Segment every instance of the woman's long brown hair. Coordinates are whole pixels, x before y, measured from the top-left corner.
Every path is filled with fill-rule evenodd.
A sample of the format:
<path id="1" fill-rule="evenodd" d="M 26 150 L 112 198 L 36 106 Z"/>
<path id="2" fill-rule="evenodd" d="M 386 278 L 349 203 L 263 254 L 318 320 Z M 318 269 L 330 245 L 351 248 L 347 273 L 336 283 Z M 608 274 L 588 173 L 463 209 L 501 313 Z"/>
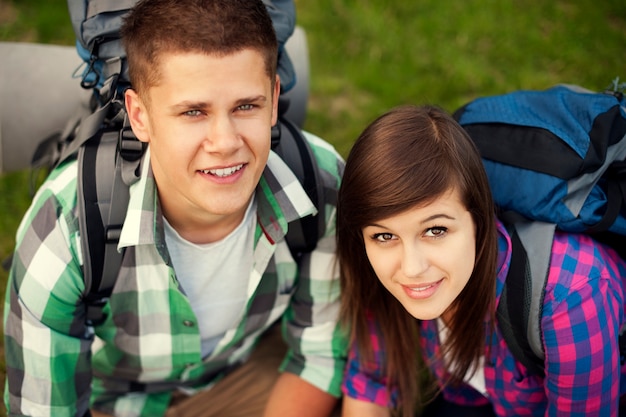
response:
<path id="1" fill-rule="evenodd" d="M 377 278 L 367 258 L 362 233 L 365 226 L 413 208 L 426 205 L 455 186 L 460 192 L 462 201 L 472 216 L 476 231 L 476 256 L 474 270 L 466 286 L 450 307 L 455 312 L 449 325 L 450 332 L 446 344 L 442 347 L 451 378 L 442 384 L 458 383 L 475 370 L 484 351 L 486 331 L 484 324 L 485 318 L 494 314 L 497 249 L 494 207 L 488 181 L 478 151 L 465 131 L 443 110 L 430 106 L 404 106 L 396 108 L 381 116 L 365 129 L 355 143 L 348 157 L 339 196 L 337 226 L 338 256 L 340 261 L 342 298 L 341 321 L 350 331 L 352 342 L 356 344 L 364 360 L 371 361 L 370 331 L 367 316 L 373 315 L 383 339 L 386 361 L 381 366 L 391 387 L 397 387 L 403 415 L 411 416 L 420 400 L 420 371 L 418 320 L 409 315 L 399 302 L 385 289 Z"/>

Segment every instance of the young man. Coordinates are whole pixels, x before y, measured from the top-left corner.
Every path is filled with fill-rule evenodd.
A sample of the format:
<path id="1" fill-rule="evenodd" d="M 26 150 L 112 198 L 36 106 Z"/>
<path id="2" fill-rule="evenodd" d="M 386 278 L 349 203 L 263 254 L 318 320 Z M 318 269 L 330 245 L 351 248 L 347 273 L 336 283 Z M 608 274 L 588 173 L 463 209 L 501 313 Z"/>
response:
<path id="1" fill-rule="evenodd" d="M 135 135 L 149 146 L 141 167 L 141 179 L 133 185 L 119 246 L 125 249 L 122 267 L 106 309 L 107 321 L 93 328 L 87 326 L 81 294 L 84 288 L 78 222 L 76 215 L 77 163 L 66 163 L 54 171 L 36 196 L 19 229 L 5 312 L 5 343 L 7 370 L 6 405 L 10 415 L 63 416 L 104 415 L 133 416 L 328 416 L 337 402 L 345 359 L 345 341 L 337 326 L 339 288 L 335 265 L 335 206 L 317 207 L 328 226 L 316 249 L 296 264 L 284 239 L 289 222 L 317 211 L 291 171 L 270 148 L 271 126 L 276 122 L 280 80 L 276 74 L 277 44 L 271 21 L 262 2 L 249 0 L 151 0 L 138 3 L 125 21 L 122 32 L 133 88 L 125 93 L 127 111 Z M 337 190 L 344 163 L 330 145 L 307 133 L 322 171 L 323 187 Z M 274 333 L 278 322 L 287 343 L 286 355 Z M 283 373 L 275 371 L 281 361 Z"/>

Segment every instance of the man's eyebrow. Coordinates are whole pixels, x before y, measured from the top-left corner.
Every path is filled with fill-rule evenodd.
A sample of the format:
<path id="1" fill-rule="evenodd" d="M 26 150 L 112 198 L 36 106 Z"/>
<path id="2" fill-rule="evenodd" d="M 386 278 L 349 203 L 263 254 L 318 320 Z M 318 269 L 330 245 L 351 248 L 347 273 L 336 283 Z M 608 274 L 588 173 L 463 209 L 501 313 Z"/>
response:
<path id="1" fill-rule="evenodd" d="M 203 109 L 211 107 L 209 102 L 202 101 L 198 101 L 186 100 L 172 105 L 171 107 L 176 110 L 199 109 Z"/>
<path id="2" fill-rule="evenodd" d="M 171 107 L 176 110 L 195 109 L 205 109 L 211 107 L 211 103 L 206 101 L 185 100 L 175 104 Z M 268 101 L 267 97 L 264 95 L 255 95 L 257 96 L 244 97 L 239 99 L 235 101 L 235 106 L 237 106 L 249 103 L 257 103 L 261 102 L 264 103 Z"/>
<path id="3" fill-rule="evenodd" d="M 256 95 L 258 96 L 245 97 L 237 100 L 236 103 L 238 105 L 250 103 L 257 103 L 262 102 L 264 103 L 268 101 L 267 97 L 264 95 Z"/>

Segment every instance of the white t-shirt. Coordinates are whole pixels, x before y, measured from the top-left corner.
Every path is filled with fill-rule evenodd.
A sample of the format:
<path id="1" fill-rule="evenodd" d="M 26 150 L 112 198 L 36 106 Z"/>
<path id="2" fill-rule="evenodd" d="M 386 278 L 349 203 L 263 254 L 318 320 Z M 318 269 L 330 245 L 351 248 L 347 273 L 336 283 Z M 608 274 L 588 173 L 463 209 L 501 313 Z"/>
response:
<path id="1" fill-rule="evenodd" d="M 480 393 L 485 396 L 487 396 L 487 392 L 486 387 L 484 373 L 484 355 L 479 360 L 479 364 L 476 370 L 471 378 L 464 377 L 464 381 L 475 389 Z M 442 346 L 448 336 L 449 328 L 445 324 L 441 318 L 437 318 L 437 324 L 439 332 L 439 339 Z"/>
<path id="2" fill-rule="evenodd" d="M 256 224 L 256 203 L 253 197 L 240 224 L 228 235 L 219 241 L 207 244 L 194 244 L 182 238 L 164 218 L 165 239 L 177 277 L 190 302 L 192 309 L 197 316 L 201 339 L 201 350 L 203 357 L 209 356 L 226 331 L 232 328 L 242 317 L 247 297 L 248 282 L 253 264 L 253 247 Z"/>

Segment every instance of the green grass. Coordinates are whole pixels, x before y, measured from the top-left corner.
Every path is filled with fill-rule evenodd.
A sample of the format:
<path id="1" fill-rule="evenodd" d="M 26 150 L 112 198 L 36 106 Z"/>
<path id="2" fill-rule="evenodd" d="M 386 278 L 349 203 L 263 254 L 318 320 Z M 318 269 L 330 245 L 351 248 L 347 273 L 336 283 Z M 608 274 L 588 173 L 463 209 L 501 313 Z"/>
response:
<path id="1" fill-rule="evenodd" d="M 626 80 L 626 7 L 623 0 L 526 0 L 431 0 L 409 1 L 372 0 L 297 0 L 298 24 L 306 30 L 311 62 L 311 87 L 306 129 L 332 142 L 345 157 L 362 129 L 377 116 L 393 106 L 410 103 L 432 103 L 451 111 L 477 96 L 503 93 L 517 89 L 543 89 L 559 83 L 575 83 L 594 90 L 604 89 L 616 76 Z M 73 33 L 65 3 L 42 0 L 5 0 L 0 3 L 0 41 L 13 40 L 73 45 Z M 13 246 L 15 229 L 29 202 L 28 179 L 26 172 L 0 176 L 0 259 L 7 258 Z M 0 296 L 4 291 L 6 271 L 0 271 Z"/>
<path id="2" fill-rule="evenodd" d="M 617 1 L 503 1 L 499 0 L 457 1 L 422 0 L 413 2 L 401 2 L 361 0 L 318 0 L 314 2 L 299 1 L 299 24 L 305 27 L 309 37 L 312 65 L 312 95 L 307 126 L 337 145 L 344 154 L 366 124 L 379 114 L 395 105 L 409 103 L 432 103 L 451 111 L 476 96 L 501 93 L 517 89 L 542 89 L 558 83 L 575 83 L 597 90 L 604 88 L 616 76 L 626 77 L 626 64 L 623 57 L 626 44 L 626 6 Z"/>

